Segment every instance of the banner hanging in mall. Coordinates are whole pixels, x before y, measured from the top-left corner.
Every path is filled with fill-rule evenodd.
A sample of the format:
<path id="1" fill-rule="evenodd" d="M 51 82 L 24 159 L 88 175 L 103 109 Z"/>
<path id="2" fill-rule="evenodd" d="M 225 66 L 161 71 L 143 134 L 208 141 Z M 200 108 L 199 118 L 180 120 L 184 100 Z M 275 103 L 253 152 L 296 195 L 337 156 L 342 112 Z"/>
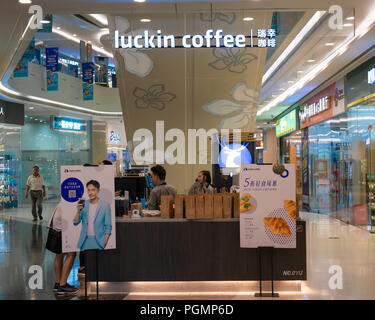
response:
<path id="1" fill-rule="evenodd" d="M 83 100 L 93 100 L 93 85 L 94 69 L 94 65 L 91 61 L 86 63 L 82 63 L 82 71 L 83 91 Z"/>
<path id="2" fill-rule="evenodd" d="M 35 58 L 35 38 L 33 38 L 28 45 L 23 56 L 25 58 L 26 58 L 31 61 Z"/>
<path id="3" fill-rule="evenodd" d="M 28 59 L 24 57 L 23 56 L 17 64 L 14 70 L 13 75 L 15 78 L 22 77 L 28 77 Z"/>
<path id="4" fill-rule="evenodd" d="M 46 48 L 46 61 L 47 87 L 47 91 L 57 91 L 58 89 L 58 48 L 56 47 L 52 47 L 50 48 Z"/>
<path id="5" fill-rule="evenodd" d="M 242 165 L 240 173 L 240 248 L 247 248 L 268 247 L 281 248 L 296 248 L 296 189 L 295 168 L 295 164 L 286 164 L 284 172 L 280 175 L 273 172 L 273 165 L 253 165 Z"/>
<path id="6" fill-rule="evenodd" d="M 40 32 L 50 33 L 52 32 L 53 22 L 53 15 L 51 14 L 47 14 L 44 18 L 42 24 L 42 28 L 37 31 Z"/>
<path id="7" fill-rule="evenodd" d="M 90 167 L 78 166 L 61 166 L 61 196 L 62 218 L 62 252 L 72 252 L 83 251 L 91 249 L 116 249 L 114 190 L 114 167 L 106 165 Z"/>

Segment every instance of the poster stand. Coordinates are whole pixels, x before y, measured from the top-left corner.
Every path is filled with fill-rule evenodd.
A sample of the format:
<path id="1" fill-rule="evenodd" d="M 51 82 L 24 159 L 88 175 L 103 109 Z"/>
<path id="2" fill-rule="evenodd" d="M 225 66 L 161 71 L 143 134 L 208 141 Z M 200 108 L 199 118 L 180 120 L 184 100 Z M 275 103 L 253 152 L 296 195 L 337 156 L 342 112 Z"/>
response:
<path id="1" fill-rule="evenodd" d="M 98 249 L 96 249 L 95 252 L 95 260 L 96 278 L 96 299 L 99 300 L 99 285 L 98 281 L 99 277 L 98 266 Z M 84 251 L 85 259 L 85 272 L 86 270 L 85 279 L 85 300 L 87 300 L 88 299 L 87 288 L 87 250 Z"/>
<path id="2" fill-rule="evenodd" d="M 259 293 L 255 293 L 255 297 L 279 297 L 279 294 L 274 292 L 274 247 L 258 247 L 257 250 L 258 257 L 259 263 Z M 271 285 L 272 289 L 271 293 L 263 293 L 262 288 L 262 249 L 271 249 Z"/>

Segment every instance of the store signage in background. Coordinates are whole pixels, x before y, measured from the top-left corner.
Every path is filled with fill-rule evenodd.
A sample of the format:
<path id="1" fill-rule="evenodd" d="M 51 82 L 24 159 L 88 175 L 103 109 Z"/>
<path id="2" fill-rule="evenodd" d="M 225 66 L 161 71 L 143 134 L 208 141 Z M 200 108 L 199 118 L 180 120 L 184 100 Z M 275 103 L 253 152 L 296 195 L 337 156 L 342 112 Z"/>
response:
<path id="1" fill-rule="evenodd" d="M 296 110 L 294 110 L 289 113 L 283 117 L 279 119 L 276 123 L 276 135 L 277 137 L 281 137 L 294 131 L 297 129 Z"/>
<path id="2" fill-rule="evenodd" d="M 106 165 L 93 167 L 73 166 L 61 166 L 61 201 L 59 205 L 62 213 L 62 220 L 65 222 L 62 231 L 62 252 L 70 252 L 83 251 L 93 249 L 116 249 L 116 238 L 114 180 L 114 171 L 112 166 L 107 166 Z M 98 200 L 96 207 L 94 226 L 90 233 L 87 226 L 91 203 L 88 194 L 88 189 L 90 189 L 91 197 L 94 195 Z M 79 201 L 84 205 L 77 217 L 77 206 Z M 87 186 L 88 181 L 92 182 Z"/>
<path id="3" fill-rule="evenodd" d="M 51 117 L 52 119 L 51 118 L 52 129 L 58 130 L 77 131 L 75 132 L 85 131 L 86 129 L 86 122 L 87 121 L 68 118 L 56 117 Z"/>
<path id="4" fill-rule="evenodd" d="M 121 141 L 121 137 L 119 133 L 112 130 L 111 132 L 110 130 L 109 138 L 109 142 L 112 144 L 119 144 Z"/>
<path id="5" fill-rule="evenodd" d="M 82 63 L 82 71 L 83 91 L 83 100 L 93 100 L 93 86 L 94 68 L 94 64 L 91 62 L 85 62 L 87 63 Z"/>
<path id="6" fill-rule="evenodd" d="M 53 18 L 52 14 L 47 14 L 44 18 L 42 24 L 42 28 L 38 30 L 38 32 L 42 32 L 51 33 L 52 31 L 53 22 Z"/>
<path id="7" fill-rule="evenodd" d="M 240 248 L 246 248 L 271 247 L 278 248 L 296 248 L 296 189 L 295 168 L 295 164 L 285 164 L 285 170 L 281 175 L 273 173 L 273 165 L 242 165 L 240 173 Z"/>
<path id="8" fill-rule="evenodd" d="M 57 91 L 58 89 L 58 48 L 56 47 L 52 47 L 50 48 L 46 48 L 46 63 L 47 85 L 47 91 Z"/>
<path id="9" fill-rule="evenodd" d="M 308 212 L 309 208 L 309 162 L 308 133 L 308 129 L 305 129 L 301 131 L 301 139 L 302 149 L 301 160 L 302 168 L 301 166 L 302 174 L 302 193 L 303 209 L 307 210 Z"/>
<path id="10" fill-rule="evenodd" d="M 118 30 L 115 30 L 114 35 L 114 45 L 116 49 L 128 49 L 175 48 L 208 48 L 212 47 L 221 48 L 235 48 L 255 47 L 262 48 L 276 48 L 276 29 L 250 29 L 249 35 L 240 34 L 238 35 L 224 34 L 222 29 L 215 30 L 209 29 L 203 34 L 177 36 L 171 35 L 163 35 L 161 30 L 157 30 L 156 34 L 148 30 L 144 30 L 143 34 L 133 35 L 120 35 Z M 250 40 L 247 42 L 247 37 Z M 178 45 L 177 41 L 181 42 Z"/>
<path id="11" fill-rule="evenodd" d="M 112 145 L 124 147 L 126 138 L 125 137 L 125 132 L 124 128 L 121 124 L 117 123 L 113 123 L 109 122 L 107 125 L 107 143 L 108 145 Z"/>
<path id="12" fill-rule="evenodd" d="M 368 71 L 368 83 L 371 84 L 375 84 L 375 68 L 372 68 L 372 69 Z"/>
<path id="13" fill-rule="evenodd" d="M 24 120 L 25 114 L 24 110 L 24 106 L 25 105 L 12 102 L 1 100 L 0 101 L 0 123 L 10 124 L 23 125 L 24 125 Z"/>
<path id="14" fill-rule="evenodd" d="M 305 104 L 300 107 L 299 115 L 301 124 L 300 128 L 305 128 L 330 118 L 334 115 L 336 115 L 345 111 L 345 106 L 344 83 L 342 78 L 340 81 L 332 83 L 332 84 L 305 102 Z"/>

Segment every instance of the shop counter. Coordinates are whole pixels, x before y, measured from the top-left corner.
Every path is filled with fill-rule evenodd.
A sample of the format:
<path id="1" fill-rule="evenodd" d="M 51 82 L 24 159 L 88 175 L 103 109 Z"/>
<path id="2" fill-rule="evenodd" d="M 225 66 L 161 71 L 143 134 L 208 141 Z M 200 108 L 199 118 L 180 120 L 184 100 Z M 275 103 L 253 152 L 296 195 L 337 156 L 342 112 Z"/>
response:
<path id="1" fill-rule="evenodd" d="M 197 220 L 152 218 L 134 219 L 116 218 L 116 249 L 98 251 L 97 257 L 95 251 L 87 251 L 87 281 L 95 281 L 97 276 L 99 281 L 112 282 L 151 281 L 246 281 L 259 280 L 259 263 L 258 248 L 250 249 L 240 248 L 240 234 L 239 219 L 207 219 Z M 274 280 L 306 280 L 306 234 L 305 221 L 299 220 L 297 224 L 297 249 L 278 249 L 262 248 L 262 280 L 271 280 L 271 255 L 273 250 L 274 258 Z M 98 269 L 96 274 L 96 257 Z"/>

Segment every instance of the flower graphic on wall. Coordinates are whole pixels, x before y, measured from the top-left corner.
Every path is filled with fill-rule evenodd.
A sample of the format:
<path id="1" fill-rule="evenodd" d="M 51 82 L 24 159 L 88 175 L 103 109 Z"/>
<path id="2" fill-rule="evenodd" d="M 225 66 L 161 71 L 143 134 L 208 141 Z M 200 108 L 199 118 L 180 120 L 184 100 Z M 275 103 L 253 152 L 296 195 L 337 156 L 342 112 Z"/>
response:
<path id="1" fill-rule="evenodd" d="M 225 117 L 219 124 L 219 129 L 240 129 L 245 127 L 256 120 L 256 106 L 258 102 L 259 95 L 259 91 L 249 86 L 244 82 L 240 82 L 233 87 L 231 94 L 233 101 L 222 99 L 217 99 L 207 104 L 202 107 L 205 111 L 213 115 Z"/>
<path id="2" fill-rule="evenodd" d="M 227 70 L 234 73 L 243 73 L 248 68 L 248 64 L 257 59 L 257 56 L 253 54 L 247 52 L 246 48 L 217 48 L 213 50 L 213 54 L 216 60 L 208 64 L 208 65 L 216 70 Z"/>
<path id="3" fill-rule="evenodd" d="M 135 103 L 136 107 L 140 109 L 145 109 L 152 108 L 161 111 L 165 109 L 166 103 L 170 102 L 176 98 L 176 94 L 165 92 L 165 86 L 162 84 L 155 84 L 146 90 L 139 87 L 136 87 L 133 92 L 133 96 L 136 98 Z"/>
<path id="4" fill-rule="evenodd" d="M 146 51 L 149 49 L 135 49 L 117 49 L 124 60 L 125 64 L 125 69 L 129 72 L 143 78 L 149 75 L 153 69 L 154 64 L 150 57 L 142 51 Z M 120 35 L 128 36 L 132 36 L 143 35 L 146 29 L 137 29 L 129 32 L 130 27 L 130 23 L 126 18 L 117 16 L 114 19 L 114 26 L 115 30 L 118 30 Z M 110 47 L 114 50 L 114 39 L 111 39 L 110 34 L 105 34 L 107 35 L 102 36 L 100 40 L 103 45 Z M 156 31 L 147 29 L 150 35 L 157 35 Z"/>
<path id="5" fill-rule="evenodd" d="M 200 20 L 204 22 L 214 22 L 217 20 L 230 24 L 232 24 L 235 22 L 236 18 L 236 14 L 233 12 L 231 13 L 201 13 L 200 16 Z"/>

